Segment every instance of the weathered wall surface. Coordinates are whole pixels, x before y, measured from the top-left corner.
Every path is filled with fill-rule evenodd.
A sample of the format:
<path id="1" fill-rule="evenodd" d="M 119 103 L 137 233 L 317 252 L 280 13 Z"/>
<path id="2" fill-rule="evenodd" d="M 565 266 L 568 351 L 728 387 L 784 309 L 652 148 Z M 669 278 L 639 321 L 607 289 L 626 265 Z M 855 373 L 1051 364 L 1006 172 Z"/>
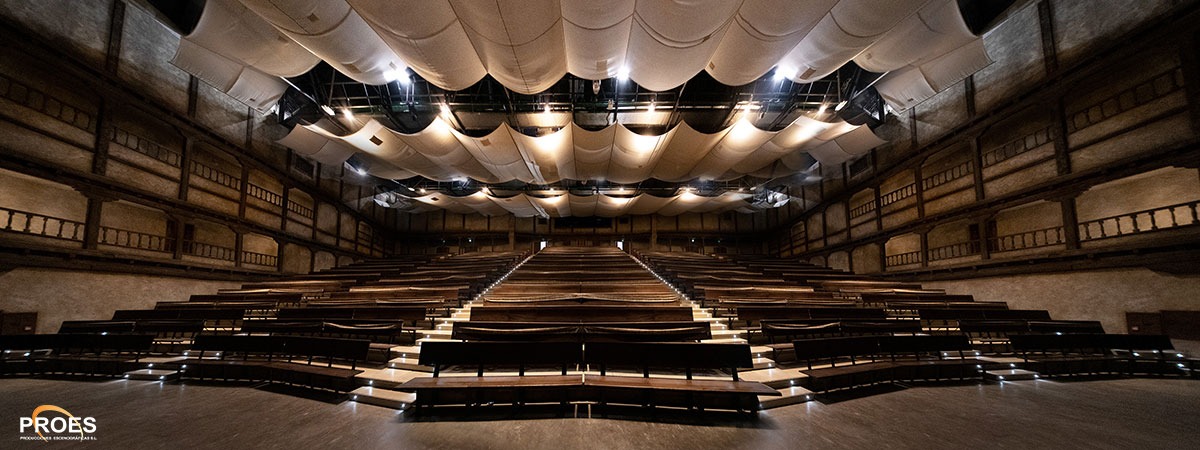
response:
<path id="1" fill-rule="evenodd" d="M 182 278 L 63 270 L 20 268 L 0 274 L 0 310 L 15 312 L 38 312 L 38 333 L 54 333 L 63 320 L 94 320 L 110 318 L 116 309 L 152 309 L 158 301 L 186 301 L 193 294 L 216 293 L 217 289 L 237 288 L 241 283 Z"/>

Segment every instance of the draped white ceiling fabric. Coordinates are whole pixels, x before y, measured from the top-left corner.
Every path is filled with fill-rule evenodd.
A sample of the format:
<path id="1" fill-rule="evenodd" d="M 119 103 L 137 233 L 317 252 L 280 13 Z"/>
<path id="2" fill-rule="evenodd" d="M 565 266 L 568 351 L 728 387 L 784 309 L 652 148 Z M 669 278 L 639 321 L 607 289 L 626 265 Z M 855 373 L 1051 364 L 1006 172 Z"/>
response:
<path id="1" fill-rule="evenodd" d="M 525 135 L 504 124 L 484 137 L 472 137 L 460 133 L 439 117 L 423 130 L 413 134 L 395 132 L 372 119 L 357 131 L 345 136 L 335 136 L 314 125 L 296 127 L 280 143 L 303 155 L 327 164 L 339 164 L 357 153 L 364 162 L 366 172 L 382 178 L 401 179 L 419 175 L 436 181 L 454 181 L 468 178 L 487 183 L 500 183 L 514 180 L 537 184 L 552 183 L 565 179 L 606 181 L 625 184 L 654 179 L 673 182 L 696 180 L 729 180 L 767 170 L 772 171 L 784 164 L 807 159 L 794 154 L 807 153 L 824 164 L 838 164 L 884 143 L 869 128 L 841 122 L 829 123 L 802 116 L 780 131 L 763 131 L 742 118 L 730 127 L 713 134 L 700 133 L 683 122 L 663 135 L 640 135 L 619 124 L 593 132 L 572 124 L 554 133 L 536 137 Z M 788 166 L 793 172 L 806 168 Z"/>
<path id="2" fill-rule="evenodd" d="M 490 216 L 511 214 L 518 217 L 549 217 L 588 216 L 611 217 L 653 214 L 673 216 L 688 212 L 718 212 L 735 211 L 747 213 L 754 212 L 762 208 L 752 203 L 756 197 L 752 194 L 728 192 L 716 196 L 708 197 L 686 192 L 670 197 L 659 197 L 646 194 L 627 196 L 615 196 L 606 194 L 582 195 L 562 193 L 536 196 L 522 193 L 511 196 L 494 196 L 481 191 L 467 196 L 455 197 L 439 193 L 412 198 L 412 203 L 403 209 L 409 212 L 418 213 L 443 209 L 454 213 L 467 214 L 475 213 Z"/>
<path id="3" fill-rule="evenodd" d="M 193 32 L 183 37 L 172 63 L 232 97 L 259 110 L 266 110 L 275 104 L 288 87 L 279 77 L 299 76 L 318 64 L 319 59 L 234 0 L 209 0 Z"/>
<path id="4" fill-rule="evenodd" d="M 980 39 L 971 32 L 962 19 L 956 0 L 933 0 L 889 32 L 878 42 L 853 60 L 864 69 L 876 72 L 890 72 L 874 85 L 881 95 L 894 109 L 904 110 L 930 97 L 992 63 Z M 923 43 L 919 47 L 912 43 Z"/>
<path id="5" fill-rule="evenodd" d="M 592 0 L 309 0 L 240 0 L 245 9 L 228 0 L 213 0 L 219 5 L 207 8 L 192 42 L 272 75 L 291 76 L 297 73 L 279 68 L 312 67 L 314 54 L 356 81 L 378 85 L 397 79 L 407 67 L 442 89 L 462 90 L 489 74 L 510 89 L 527 95 L 542 92 L 568 73 L 594 80 L 625 76 L 654 92 L 677 87 L 704 69 L 725 85 L 743 85 L 762 77 L 773 68 L 795 82 L 810 82 L 828 75 L 852 59 L 872 72 L 895 70 L 941 56 L 975 38 L 966 29 L 954 0 L 815 0 L 617 0 L 604 3 Z M 267 50 L 302 46 L 305 52 Z M 263 30 L 263 23 L 272 25 L 277 31 Z"/>

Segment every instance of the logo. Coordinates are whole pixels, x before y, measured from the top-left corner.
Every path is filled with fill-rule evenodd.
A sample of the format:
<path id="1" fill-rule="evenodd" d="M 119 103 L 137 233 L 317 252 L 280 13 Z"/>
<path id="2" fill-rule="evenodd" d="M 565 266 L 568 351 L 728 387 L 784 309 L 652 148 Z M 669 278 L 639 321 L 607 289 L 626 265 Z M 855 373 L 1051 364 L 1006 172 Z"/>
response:
<path id="1" fill-rule="evenodd" d="M 96 419 L 92 417 L 77 417 L 61 407 L 53 405 L 40 405 L 34 409 L 30 417 L 19 417 L 20 440 L 67 441 L 90 441 L 97 439 L 93 436 L 88 436 L 97 430 Z M 30 436 L 31 432 L 37 434 Z"/>

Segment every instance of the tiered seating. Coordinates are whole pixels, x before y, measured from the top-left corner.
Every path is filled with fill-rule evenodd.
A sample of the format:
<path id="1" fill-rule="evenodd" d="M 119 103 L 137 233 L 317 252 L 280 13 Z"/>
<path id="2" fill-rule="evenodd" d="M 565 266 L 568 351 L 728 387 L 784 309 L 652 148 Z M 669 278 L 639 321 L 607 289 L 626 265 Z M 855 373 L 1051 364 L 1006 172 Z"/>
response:
<path id="1" fill-rule="evenodd" d="M 778 396 L 780 392 L 759 383 L 738 380 L 738 370 L 755 367 L 749 344 L 697 343 L 713 337 L 709 322 L 693 321 L 695 309 L 634 259 L 615 248 L 550 247 L 529 259 L 471 306 L 468 321 L 453 322 L 452 338 L 468 342 L 426 342 L 421 348 L 420 363 L 434 367 L 434 378 L 416 378 L 397 387 L 415 392 L 417 406 L 500 402 L 515 404 L 576 401 L 661 406 L 758 410 L 758 395 Z M 560 367 L 553 375 L 526 375 L 527 366 L 540 364 Z M 450 365 L 477 369 L 470 376 L 444 372 Z M 503 372 L 485 376 L 484 369 L 517 368 L 517 377 Z M 635 369 L 633 377 L 609 372 Z M 662 375 L 683 373 L 685 380 Z M 693 377 L 693 371 L 703 372 L 703 379 Z"/>
<path id="2" fill-rule="evenodd" d="M 423 257 L 368 261 L 292 278 L 251 283 L 215 294 L 199 294 L 184 302 L 161 302 L 152 310 L 119 310 L 108 320 L 64 321 L 57 335 L 0 336 L 0 373 L 28 375 L 59 374 L 164 378 L 178 370 L 180 378 L 263 381 L 345 392 L 360 402 L 386 391 L 401 403 L 421 406 L 576 402 L 752 411 L 811 399 L 811 394 L 880 383 L 1010 377 L 1026 368 L 1032 376 L 1083 376 L 1194 375 L 1195 361 L 1175 351 L 1166 336 L 1109 335 L 1097 321 L 1056 320 L 1046 310 L 1012 310 L 1003 302 L 984 302 L 911 283 L 877 279 L 791 261 L 759 257 L 722 258 L 693 254 L 641 252 L 640 261 L 614 248 L 550 247 L 531 257 L 513 252 L 467 254 L 430 260 Z"/>

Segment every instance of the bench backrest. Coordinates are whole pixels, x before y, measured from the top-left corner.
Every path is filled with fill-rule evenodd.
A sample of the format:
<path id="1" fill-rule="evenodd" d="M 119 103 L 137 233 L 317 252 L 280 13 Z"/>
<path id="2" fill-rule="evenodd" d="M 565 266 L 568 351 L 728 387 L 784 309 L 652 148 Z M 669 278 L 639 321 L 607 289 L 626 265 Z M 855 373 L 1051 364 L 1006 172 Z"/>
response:
<path id="1" fill-rule="evenodd" d="M 583 348 L 581 344 L 573 342 L 435 342 L 422 343 L 419 361 L 421 365 L 434 367 L 434 377 L 438 376 L 442 367 L 453 365 L 478 367 L 481 374 L 484 366 L 517 366 L 522 367 L 532 365 L 551 365 L 560 366 L 564 375 L 569 367 L 583 362 Z"/>
<path id="2" fill-rule="evenodd" d="M 687 369 L 689 378 L 691 369 L 732 369 L 734 378 L 737 379 L 737 368 L 753 368 L 753 362 L 749 344 L 679 343 L 588 343 L 585 350 L 585 358 L 589 365 L 599 365 L 602 374 L 611 366 L 633 366 L 641 368 L 647 376 L 651 368 Z"/>
<path id="3" fill-rule="evenodd" d="M 693 319 L 692 308 L 683 306 L 648 306 L 633 308 L 618 306 L 480 306 L 471 309 L 471 321 L 512 321 L 535 322 L 608 322 L 631 321 L 689 321 Z"/>

